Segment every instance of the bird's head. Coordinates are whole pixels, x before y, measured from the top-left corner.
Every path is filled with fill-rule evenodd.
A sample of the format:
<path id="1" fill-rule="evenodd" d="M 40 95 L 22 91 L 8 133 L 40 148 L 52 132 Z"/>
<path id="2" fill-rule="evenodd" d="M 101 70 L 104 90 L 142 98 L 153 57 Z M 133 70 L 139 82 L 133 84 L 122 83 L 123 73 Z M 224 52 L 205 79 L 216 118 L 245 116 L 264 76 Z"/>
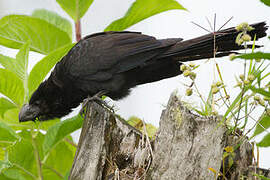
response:
<path id="1" fill-rule="evenodd" d="M 24 104 L 20 111 L 19 116 L 19 122 L 31 121 L 40 120 L 46 120 L 50 118 L 46 116 L 48 115 L 46 114 L 50 114 L 50 110 L 49 105 L 47 101 L 44 96 L 40 93 L 39 89 L 35 91 L 31 97 L 29 104 Z"/>
<path id="2" fill-rule="evenodd" d="M 64 116 L 71 112 L 72 108 L 74 105 L 72 103 L 71 105 L 66 102 L 65 98 L 63 98 L 64 96 L 69 97 L 69 96 L 64 95 L 65 92 L 63 91 L 57 86 L 49 80 L 47 80 L 42 83 L 41 83 L 37 89 L 32 95 L 28 104 L 24 104 L 20 111 L 19 116 L 19 120 L 20 122 L 31 121 L 37 121 L 35 120 L 43 121 L 51 119 L 63 117 Z M 80 101 L 79 101 L 76 105 L 79 105 Z"/>

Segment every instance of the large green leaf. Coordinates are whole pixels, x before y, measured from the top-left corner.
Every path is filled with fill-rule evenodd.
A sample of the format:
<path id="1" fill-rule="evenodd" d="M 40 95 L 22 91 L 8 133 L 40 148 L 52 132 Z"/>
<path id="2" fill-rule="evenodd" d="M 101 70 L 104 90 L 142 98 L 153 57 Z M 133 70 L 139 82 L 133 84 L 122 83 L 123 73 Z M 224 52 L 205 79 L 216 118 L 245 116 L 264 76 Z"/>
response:
<path id="1" fill-rule="evenodd" d="M 8 110 L 14 108 L 16 108 L 16 106 L 11 102 L 7 99 L 2 97 L 1 99 L 0 97 L 0 117 L 3 117 L 4 113 Z"/>
<path id="2" fill-rule="evenodd" d="M 80 115 L 78 115 L 68 119 L 57 123 L 49 128 L 46 134 L 43 146 L 44 153 L 46 154 L 58 143 L 62 140 L 73 132 L 82 127 L 83 119 Z"/>
<path id="3" fill-rule="evenodd" d="M 9 147 L 8 150 L 8 157 L 9 161 L 13 164 L 15 164 L 25 169 L 30 172 L 34 172 L 33 169 L 33 168 L 36 164 L 35 163 L 34 150 L 32 144 L 32 142 L 23 138 L 19 141 L 17 141 L 14 145 Z"/>
<path id="4" fill-rule="evenodd" d="M 258 144 L 257 142 L 257 146 L 262 147 L 269 147 L 270 145 L 270 133 L 269 133 L 265 136 L 264 137 Z"/>
<path id="5" fill-rule="evenodd" d="M 260 0 L 261 2 L 268 6 L 270 6 L 270 0 Z"/>
<path id="6" fill-rule="evenodd" d="M 232 59 L 234 59 L 238 58 L 251 60 L 252 59 L 270 59 L 270 53 L 257 52 L 255 53 L 248 53 L 234 56 Z"/>
<path id="7" fill-rule="evenodd" d="M 255 130 L 252 136 L 254 136 L 252 137 L 256 136 L 265 131 L 266 128 L 267 130 L 270 126 L 270 116 L 268 115 L 266 114 L 268 113 L 264 113 L 261 117 L 257 125 L 256 126 Z"/>
<path id="8" fill-rule="evenodd" d="M 113 22 L 107 27 L 106 27 L 105 31 L 121 31 L 147 18 L 162 12 L 170 10 L 177 9 L 186 10 L 185 8 L 176 1 L 174 0 L 136 0 L 128 10 L 124 17 L 121 18 Z"/>
<path id="9" fill-rule="evenodd" d="M 5 169 L 3 172 L 4 177 L 5 175 L 4 179 L 7 180 L 11 180 L 9 179 L 14 180 L 32 180 L 33 178 L 32 179 L 30 175 L 27 179 L 27 177 L 26 174 L 22 172 L 23 171 L 15 167 L 10 167 L 12 168 Z"/>
<path id="10" fill-rule="evenodd" d="M 5 69 L 1 69 L 0 67 L 0 93 L 1 93 L 13 101 L 17 106 L 21 106 L 23 102 L 24 93 L 24 89 L 23 82 L 13 73 Z"/>
<path id="11" fill-rule="evenodd" d="M 44 79 L 46 76 L 57 62 L 71 49 L 74 44 L 68 44 L 52 52 L 48 55 L 45 57 L 35 65 L 30 73 L 28 83 L 29 94 L 31 95 L 33 92 Z"/>
<path id="12" fill-rule="evenodd" d="M 13 143 L 16 139 L 17 141 L 18 137 L 15 131 L 10 127 L 4 123 L 2 122 L 0 122 L 0 144 Z"/>
<path id="13" fill-rule="evenodd" d="M 16 62 L 13 67 L 14 70 L 18 76 L 18 77 L 24 81 L 24 84 L 27 84 L 28 74 L 27 69 L 28 71 L 28 63 L 29 47 L 29 41 L 22 46 L 16 56 Z"/>
<path id="14" fill-rule="evenodd" d="M 71 39 L 69 35 L 65 32 L 58 28 L 52 24 L 42 19 L 29 16 L 21 15 L 11 15 L 3 17 L 0 21 L 0 44 L 12 48 L 19 48 L 25 43 L 29 40 L 31 50 L 44 54 L 48 54 L 52 51 L 58 48 L 67 44 L 71 43 Z"/>
<path id="15" fill-rule="evenodd" d="M 47 178 L 45 179 L 63 180 L 63 178 L 60 178 L 59 175 L 55 175 L 57 174 L 50 169 L 53 169 L 57 171 L 57 172 L 61 174 L 62 177 L 66 175 L 70 170 L 73 162 L 76 149 L 74 146 L 72 146 L 66 142 L 62 141 L 61 142 L 57 144 L 55 148 L 50 152 L 50 155 L 44 163 L 43 168 L 44 179 Z"/>
<path id="16" fill-rule="evenodd" d="M 87 11 L 91 4 L 92 4 L 93 0 L 56 0 L 58 3 L 74 21 L 76 21 L 84 16 L 84 15 Z"/>
<path id="17" fill-rule="evenodd" d="M 32 14 L 33 17 L 39 18 L 44 20 L 52 24 L 58 28 L 65 32 L 69 35 L 70 39 L 72 39 L 72 26 L 70 22 L 66 19 L 62 17 L 56 13 L 52 11 L 49 11 L 45 9 L 37 9 L 39 10 L 35 10 Z"/>
<path id="18" fill-rule="evenodd" d="M 14 65 L 14 70 L 15 70 L 18 77 L 22 80 L 23 80 L 24 90 L 24 101 L 25 103 L 28 98 L 29 94 L 28 93 L 28 57 L 30 48 L 29 46 L 29 42 L 28 42 L 22 46 L 16 56 L 16 63 Z"/>
<path id="19" fill-rule="evenodd" d="M 11 57 L 0 54 L 0 64 L 6 69 L 16 74 L 16 72 L 13 66 L 16 65 L 16 59 L 12 58 Z"/>
<path id="20" fill-rule="evenodd" d="M 27 92 L 27 87 L 28 71 L 27 73 L 28 67 L 28 61 L 29 47 L 29 43 L 25 43 L 20 49 L 16 56 L 16 59 L 7 56 L 1 55 L 0 56 L 0 64 L 2 64 L 4 68 L 16 74 L 18 78 L 22 81 L 23 81 L 24 87 L 25 92 Z M 27 93 L 24 94 L 27 95 Z"/>

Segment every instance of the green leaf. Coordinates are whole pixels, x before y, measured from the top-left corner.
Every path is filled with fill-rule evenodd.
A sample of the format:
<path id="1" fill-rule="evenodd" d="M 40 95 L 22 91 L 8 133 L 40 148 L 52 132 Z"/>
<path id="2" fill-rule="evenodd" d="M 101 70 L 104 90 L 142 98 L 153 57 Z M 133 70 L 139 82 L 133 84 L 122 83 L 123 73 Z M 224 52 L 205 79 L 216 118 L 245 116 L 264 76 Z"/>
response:
<path id="1" fill-rule="evenodd" d="M 27 93 L 28 90 L 27 87 L 28 71 L 27 73 L 28 65 L 28 61 L 29 47 L 29 43 L 25 43 L 20 49 L 16 56 L 16 59 L 11 58 L 7 56 L 0 55 L 0 62 L 5 68 L 6 69 L 16 74 L 19 79 L 23 82 L 24 86 L 24 92 L 27 92 L 23 95 L 25 96 L 25 101 L 28 94 Z"/>
<path id="2" fill-rule="evenodd" d="M 176 1 L 174 0 L 136 0 L 128 10 L 125 15 L 125 16 L 113 22 L 108 26 L 106 28 L 104 31 L 121 31 L 147 18 L 165 11 L 171 10 L 175 9 L 186 10 L 185 8 Z"/>
<path id="3" fill-rule="evenodd" d="M 135 128 L 139 130 L 140 130 L 143 134 L 145 130 L 144 129 L 144 125 L 143 121 L 139 118 L 135 116 L 130 117 L 127 121 L 128 123 L 129 124 Z M 145 126 L 146 132 L 148 136 L 148 137 L 152 138 L 156 133 L 157 132 L 157 128 L 151 124 L 150 123 L 146 123 Z"/>
<path id="4" fill-rule="evenodd" d="M 7 113 L 5 113 L 3 118 L 0 118 L 0 121 L 5 123 L 10 127 L 16 131 L 19 130 L 27 129 L 31 129 L 33 126 L 33 122 L 31 122 L 19 123 L 18 116 L 19 112 L 19 108 L 13 108 L 15 109 L 11 109 L 7 111 L 5 112 Z"/>
<path id="5" fill-rule="evenodd" d="M 232 112 L 233 112 L 233 110 L 237 107 L 239 100 L 240 102 L 241 97 L 243 97 L 246 92 L 248 89 L 249 88 L 244 88 L 238 95 L 234 100 L 230 106 L 229 106 L 227 110 L 223 116 L 223 118 L 222 122 L 226 122 L 225 121 L 228 115 Z"/>
<path id="6" fill-rule="evenodd" d="M 11 166 L 11 165 L 8 161 L 4 161 L 0 160 L 0 175 L 3 169 L 5 169 L 12 167 Z"/>
<path id="7" fill-rule="evenodd" d="M 18 139 L 18 137 L 15 131 L 10 127 L 4 123 L 2 122 L 0 122 L 0 144 L 13 143 L 14 141 Z"/>
<path id="8" fill-rule="evenodd" d="M 71 43 L 71 39 L 68 34 L 47 21 L 29 16 L 21 15 L 11 15 L 3 17 L 0 21 L 0 44 L 10 48 L 14 48 L 18 49 L 19 48 L 28 41 L 30 42 L 30 46 L 31 50 L 44 54 L 48 54 L 52 51 L 58 48 L 67 44 Z"/>
<path id="9" fill-rule="evenodd" d="M 66 12 L 74 21 L 76 21 L 82 18 L 87 11 L 91 4 L 92 4 L 93 0 L 56 0 L 57 2 Z"/>
<path id="10" fill-rule="evenodd" d="M 33 151 L 34 151 L 31 141 L 23 139 L 20 139 L 22 140 L 16 142 L 14 145 L 9 147 L 8 150 L 8 158 L 11 163 L 14 164 L 18 165 L 23 168 L 31 172 L 33 172 L 33 168 L 35 161 L 35 159 Z"/>
<path id="11" fill-rule="evenodd" d="M 260 0 L 261 2 L 268 6 L 270 6 L 270 0 Z"/>
<path id="12" fill-rule="evenodd" d="M 0 67 L 0 92 L 14 102 L 17 106 L 21 106 L 23 104 L 24 90 L 23 82 L 13 73 L 5 69 L 1 69 Z"/>
<path id="13" fill-rule="evenodd" d="M 5 179 L 8 178 L 6 179 L 19 180 L 25 180 L 29 179 L 25 177 L 23 172 L 20 170 L 16 168 L 12 167 L 12 168 L 5 169 L 3 172 L 4 177 L 5 175 Z M 33 178 L 28 177 L 31 179 Z"/>
<path id="14" fill-rule="evenodd" d="M 270 53 L 257 52 L 255 53 L 245 53 L 247 54 L 236 55 L 236 56 L 232 58 L 232 60 L 238 58 L 250 60 L 251 59 L 270 59 Z"/>
<path id="15" fill-rule="evenodd" d="M 27 42 L 22 46 L 16 56 L 16 63 L 14 63 L 14 70 L 15 70 L 18 77 L 23 81 L 24 89 L 24 103 L 27 100 L 29 95 L 28 92 L 28 58 L 30 48 L 29 45 L 31 43 Z"/>
<path id="16" fill-rule="evenodd" d="M 11 57 L 0 54 L 0 64 L 6 69 L 16 74 L 16 72 L 14 68 L 14 65 L 16 65 L 16 59 L 12 58 Z"/>
<path id="17" fill-rule="evenodd" d="M 259 178 L 261 179 L 259 180 L 270 180 L 270 178 L 268 178 L 262 175 L 256 174 L 252 174 L 255 176 Z"/>
<path id="18" fill-rule="evenodd" d="M 49 153 L 50 150 L 54 148 L 53 147 L 71 133 L 75 131 L 80 128 L 81 128 L 83 121 L 83 117 L 82 119 L 81 115 L 78 115 L 73 117 L 55 124 L 49 128 L 45 136 L 44 144 L 43 145 L 43 149 L 45 154 Z"/>
<path id="19" fill-rule="evenodd" d="M 262 147 L 269 147 L 270 145 L 270 133 L 269 133 L 265 136 L 264 137 L 258 144 L 257 142 L 257 146 Z"/>
<path id="20" fill-rule="evenodd" d="M 33 17 L 39 18 L 44 20 L 52 24 L 61 30 L 65 32 L 69 35 L 70 39 L 72 39 L 72 26 L 70 22 L 65 18 L 62 17 L 56 13 L 52 11 L 49 11 L 45 9 L 37 9 L 39 10 L 35 10 L 32 14 Z"/>
<path id="21" fill-rule="evenodd" d="M 265 131 L 266 128 L 267 130 L 270 126 L 270 116 L 268 115 L 266 114 L 268 113 L 264 113 L 260 118 L 260 119 L 257 125 L 256 126 L 255 130 L 252 136 L 252 137 L 256 136 Z"/>
<path id="22" fill-rule="evenodd" d="M 29 48 L 30 50 L 29 45 L 30 43 L 28 42 L 24 44 L 20 49 L 16 56 L 16 63 L 14 63 L 14 67 L 13 67 L 16 72 L 16 73 L 20 79 L 25 80 L 23 81 L 27 81 L 28 75 L 28 71 L 27 73 L 28 67 L 28 62 Z"/>
<path id="23" fill-rule="evenodd" d="M 43 170 L 44 177 L 46 177 L 46 179 L 51 179 L 58 180 L 56 179 L 62 180 L 63 178 L 61 178 L 54 172 L 49 169 L 53 169 L 60 173 L 62 177 L 66 176 L 64 175 L 68 173 L 69 173 L 70 169 L 71 169 L 74 158 L 74 157 L 76 150 L 77 149 L 66 142 L 62 141 L 61 142 L 57 144 L 55 148 L 50 152 L 50 155 L 44 163 Z"/>
<path id="24" fill-rule="evenodd" d="M 0 97 L 0 117 L 3 117 L 4 113 L 8 110 L 14 108 L 16 108 L 16 106 L 11 102 L 7 99 L 2 97 L 1 99 Z"/>
<path id="25" fill-rule="evenodd" d="M 60 59 L 75 45 L 73 44 L 68 44 L 52 52 L 48 55 L 46 56 L 35 65 L 30 73 L 28 83 L 29 94 L 31 95 L 33 92 L 39 85 L 44 79 L 46 76 L 58 61 L 60 61 Z"/>
<path id="26" fill-rule="evenodd" d="M 253 91 L 253 92 L 258 93 L 262 95 L 270 98 L 270 92 L 268 91 L 266 91 L 262 88 L 256 88 L 253 86 L 248 87 Z"/>

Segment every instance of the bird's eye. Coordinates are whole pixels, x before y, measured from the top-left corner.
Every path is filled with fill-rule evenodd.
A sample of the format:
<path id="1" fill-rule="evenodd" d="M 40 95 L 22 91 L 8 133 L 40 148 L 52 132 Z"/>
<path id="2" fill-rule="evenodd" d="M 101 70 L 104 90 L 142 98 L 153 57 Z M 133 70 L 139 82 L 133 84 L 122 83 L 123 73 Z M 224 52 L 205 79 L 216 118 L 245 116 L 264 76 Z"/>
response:
<path id="1" fill-rule="evenodd" d="M 41 101 L 36 101 L 32 104 L 36 105 L 40 105 L 41 103 Z"/>

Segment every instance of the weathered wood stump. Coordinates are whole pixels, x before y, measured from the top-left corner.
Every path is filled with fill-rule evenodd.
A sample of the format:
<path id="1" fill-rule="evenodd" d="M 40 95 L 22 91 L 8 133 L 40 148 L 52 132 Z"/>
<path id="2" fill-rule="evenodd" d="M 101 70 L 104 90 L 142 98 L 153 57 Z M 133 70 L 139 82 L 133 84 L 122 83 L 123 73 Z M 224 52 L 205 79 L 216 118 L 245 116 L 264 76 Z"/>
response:
<path id="1" fill-rule="evenodd" d="M 171 96 L 166 109 L 162 113 L 159 129 L 154 140 L 150 143 L 149 139 L 134 128 L 129 125 L 123 120 L 94 102 L 90 102 L 87 107 L 86 115 L 74 161 L 69 178 L 71 180 L 96 180 L 115 179 L 132 180 L 141 179 L 164 180 L 204 180 L 216 179 L 221 168 L 221 164 L 224 164 L 223 157 L 224 147 L 236 143 L 228 139 L 232 138 L 226 134 L 227 129 L 219 123 L 220 121 L 218 117 L 202 117 L 194 114 L 185 107 L 182 104 L 175 92 Z M 250 147 L 246 141 L 240 144 L 238 155 L 235 160 L 234 170 L 227 171 L 225 166 L 226 173 L 229 172 L 227 177 L 218 177 L 221 179 L 239 179 L 244 172 L 247 176 L 251 174 L 250 166 L 252 154 L 252 151 L 250 155 Z M 260 171 L 264 173 L 268 175 L 265 171 Z M 213 174 L 213 170 L 217 172 Z"/>

